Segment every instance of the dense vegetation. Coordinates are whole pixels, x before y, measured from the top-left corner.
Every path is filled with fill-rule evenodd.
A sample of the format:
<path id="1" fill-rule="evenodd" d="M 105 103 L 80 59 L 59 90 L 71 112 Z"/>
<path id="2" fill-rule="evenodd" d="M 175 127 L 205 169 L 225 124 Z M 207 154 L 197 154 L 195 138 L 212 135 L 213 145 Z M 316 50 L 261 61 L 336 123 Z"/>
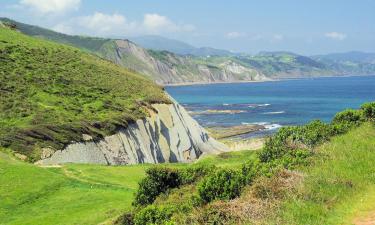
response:
<path id="1" fill-rule="evenodd" d="M 97 138 L 113 133 L 121 126 L 125 126 L 130 122 L 146 116 L 144 105 L 157 102 L 169 102 L 162 89 L 140 75 L 134 73 L 72 47 L 67 46 L 29 37 L 10 29 L 0 27 L 0 146 L 7 147 L 28 156 L 30 161 L 37 160 L 40 156 L 40 148 L 48 146 L 59 149 L 72 141 L 81 141 L 83 132 Z"/>
<path id="2" fill-rule="evenodd" d="M 258 153 L 256 158 L 242 164 L 241 168 L 219 168 L 202 166 L 194 168 L 173 169 L 162 167 L 151 168 L 146 172 L 146 176 L 140 183 L 134 203 L 137 207 L 131 212 L 120 218 L 119 223 L 140 225 L 145 224 L 218 224 L 249 223 L 249 218 L 243 218 L 234 216 L 224 209 L 212 207 L 219 202 L 226 202 L 230 200 L 240 198 L 241 194 L 249 187 L 253 196 L 262 199 L 287 197 L 282 185 L 275 187 L 275 183 L 285 182 L 280 179 L 289 179 L 294 176 L 287 171 L 308 166 L 317 154 L 316 147 L 337 135 L 346 133 L 354 127 L 360 126 L 364 123 L 370 123 L 374 120 L 375 102 L 365 104 L 358 110 L 346 110 L 337 114 L 329 125 L 315 120 L 303 126 L 286 127 L 282 128 L 273 136 L 267 140 L 263 149 Z M 365 173 L 372 168 L 366 168 Z M 197 211 L 201 212 L 197 218 Z M 186 176 L 191 178 L 186 180 Z"/>

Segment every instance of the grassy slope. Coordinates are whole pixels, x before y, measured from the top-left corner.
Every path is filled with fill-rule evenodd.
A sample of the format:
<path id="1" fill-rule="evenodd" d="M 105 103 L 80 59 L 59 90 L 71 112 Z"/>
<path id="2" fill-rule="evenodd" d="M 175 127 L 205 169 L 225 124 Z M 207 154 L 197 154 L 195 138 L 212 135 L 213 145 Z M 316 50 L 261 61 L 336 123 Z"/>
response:
<path id="1" fill-rule="evenodd" d="M 353 217 L 364 213 L 368 210 L 375 210 L 375 204 L 375 127 L 368 124 L 366 124 L 360 128 L 354 130 L 343 136 L 336 137 L 330 142 L 324 145 L 319 148 L 319 155 L 315 157 L 314 165 L 306 168 L 303 171 L 306 175 L 303 185 L 298 192 L 289 197 L 283 206 L 278 217 L 289 224 L 351 224 Z"/>
<path id="2" fill-rule="evenodd" d="M 138 181 L 143 178 L 145 169 L 151 165 L 121 166 L 73 165 L 67 165 L 57 168 L 42 168 L 13 159 L 9 155 L 0 152 L 0 218 L 1 224 L 18 224 L 22 225 L 31 224 L 97 224 L 115 218 L 125 211 L 130 209 L 134 194 L 136 190 Z M 254 157 L 254 152 L 250 151 L 245 151 L 217 156 L 211 156 L 203 159 L 197 163 L 213 164 L 221 166 L 228 166 L 232 167 L 239 166 L 243 161 Z M 172 164 L 169 166 L 185 167 L 189 166 L 189 164 Z"/>
<path id="3" fill-rule="evenodd" d="M 119 67 L 114 64 L 83 52 L 75 48 L 27 36 L 15 31 L 0 27 L 0 127 L 0 146 L 8 146 L 13 149 L 32 158 L 37 159 L 39 155 L 36 147 L 50 146 L 61 148 L 72 140 L 79 141 L 82 133 L 87 133 L 97 137 L 115 132 L 118 126 L 126 126 L 128 122 L 146 116 L 140 105 L 144 103 L 161 102 L 169 102 L 161 88 L 142 76 Z"/>
<path id="4" fill-rule="evenodd" d="M 137 182 L 144 177 L 144 171 L 149 165 L 115 167 L 92 165 L 65 165 L 59 168 L 42 168 L 12 159 L 6 154 L 0 153 L 0 209 L 0 221 L 6 224 L 67 224 L 96 224 L 113 219 L 131 207 L 131 202 L 137 187 Z M 373 164 L 375 157 L 375 128 L 367 124 L 342 136 L 337 137 L 319 148 L 319 153 L 315 158 L 314 164 L 301 169 L 305 174 L 305 180 L 297 193 L 293 193 L 283 204 L 276 221 L 292 224 L 349 224 L 355 216 L 362 215 L 357 212 L 375 209 L 375 168 Z M 244 162 L 255 157 L 254 152 L 250 151 L 224 153 L 218 156 L 209 156 L 201 159 L 197 163 L 216 165 L 226 167 L 238 167 Z M 168 166 L 186 167 L 190 164 L 171 164 Z"/>
<path id="5" fill-rule="evenodd" d="M 19 30 L 26 35 L 38 37 L 54 41 L 60 43 L 71 45 L 91 52 L 96 52 L 101 48 L 103 44 L 109 41 L 110 39 L 92 37 L 72 35 L 68 35 L 39 27 L 26 24 L 5 18 L 0 18 L 0 20 L 4 23 L 12 24 L 16 25 Z"/>

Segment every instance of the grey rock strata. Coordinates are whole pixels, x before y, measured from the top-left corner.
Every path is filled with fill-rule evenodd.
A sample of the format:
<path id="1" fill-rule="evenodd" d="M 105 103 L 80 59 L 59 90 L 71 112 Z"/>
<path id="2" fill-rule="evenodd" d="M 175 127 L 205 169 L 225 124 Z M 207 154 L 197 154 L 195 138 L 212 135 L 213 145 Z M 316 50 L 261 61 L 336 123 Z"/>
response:
<path id="1" fill-rule="evenodd" d="M 190 116 L 182 106 L 175 102 L 172 104 L 154 104 L 153 107 L 156 112 L 150 111 L 149 117 L 139 120 L 111 136 L 107 136 L 103 140 L 97 141 L 89 141 L 70 144 L 65 149 L 56 151 L 49 157 L 38 161 L 37 164 L 46 165 L 68 163 L 86 163 L 110 165 L 120 165 L 146 163 L 185 162 L 191 162 L 198 158 L 204 154 L 215 154 L 228 151 L 227 147 L 209 136 L 205 130 Z"/>

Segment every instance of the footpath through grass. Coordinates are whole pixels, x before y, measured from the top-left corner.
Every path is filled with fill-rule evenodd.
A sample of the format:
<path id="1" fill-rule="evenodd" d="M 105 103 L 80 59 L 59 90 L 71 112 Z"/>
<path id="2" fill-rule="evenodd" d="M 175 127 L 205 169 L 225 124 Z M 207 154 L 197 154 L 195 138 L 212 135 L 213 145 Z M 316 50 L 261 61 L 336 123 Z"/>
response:
<path id="1" fill-rule="evenodd" d="M 314 164 L 304 169 L 305 177 L 303 184 L 297 193 L 292 193 L 284 203 L 279 213 L 279 219 L 285 223 L 290 224 L 352 224 L 353 220 L 357 217 L 365 216 L 367 212 L 375 210 L 375 127 L 369 124 L 365 124 L 359 128 L 352 130 L 348 134 L 336 137 L 318 149 L 319 153 L 314 159 Z"/>
<path id="2" fill-rule="evenodd" d="M 145 169 L 152 165 L 118 166 L 80 165 L 72 164 L 54 168 L 43 168 L 14 159 L 7 154 L 0 152 L 0 224 L 17 224 L 21 225 L 34 224 L 97 224 L 115 219 L 125 211 L 129 211 L 139 182 L 145 175 Z M 236 166 L 241 165 L 242 161 L 254 157 L 254 151 L 244 151 L 215 156 L 209 156 L 196 163 L 224 166 Z M 168 164 L 172 167 L 188 167 L 192 164 Z"/>

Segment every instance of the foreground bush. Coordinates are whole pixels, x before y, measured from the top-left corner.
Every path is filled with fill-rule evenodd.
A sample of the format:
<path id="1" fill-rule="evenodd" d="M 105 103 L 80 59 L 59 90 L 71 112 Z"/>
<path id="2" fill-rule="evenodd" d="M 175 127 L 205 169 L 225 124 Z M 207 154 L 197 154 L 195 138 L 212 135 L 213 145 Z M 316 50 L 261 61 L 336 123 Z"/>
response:
<path id="1" fill-rule="evenodd" d="M 286 155 L 295 155 L 294 152 L 300 149 L 308 149 L 313 147 L 320 143 L 328 140 L 334 133 L 334 132 L 331 126 L 322 122 L 318 120 L 315 120 L 306 125 L 302 126 L 288 127 L 281 128 L 275 135 L 267 140 L 263 149 L 259 154 L 259 159 L 263 162 L 270 162 L 277 159 L 280 159 Z"/>
<path id="2" fill-rule="evenodd" d="M 144 208 L 137 213 L 134 218 L 134 224 L 137 225 L 151 225 L 149 224 L 156 225 L 171 225 L 174 223 L 168 222 L 171 218 L 175 210 L 173 207 L 159 207 L 152 205 L 151 205 Z"/>
<path id="3" fill-rule="evenodd" d="M 200 197 L 202 201 L 207 203 L 217 199 L 222 200 L 229 200 L 239 196 L 244 185 L 244 178 L 241 173 L 236 171 L 226 169 L 222 169 L 205 178 L 199 183 L 198 188 L 199 197 Z"/>
<path id="4" fill-rule="evenodd" d="M 181 177 L 178 170 L 170 168 L 162 167 L 154 167 L 146 170 L 146 176 L 139 184 L 139 188 L 134 201 L 134 205 L 147 205 L 153 203 L 153 202 L 157 196 L 171 188 L 175 188 L 181 185 L 182 181 Z"/>
<path id="5" fill-rule="evenodd" d="M 375 121 L 375 102 L 369 102 L 371 103 L 366 103 L 361 106 L 361 110 L 363 111 L 363 115 L 367 120 L 371 121 Z"/>
<path id="6" fill-rule="evenodd" d="M 201 178 L 205 176 L 214 172 L 216 168 L 215 166 L 199 165 L 195 165 L 191 167 L 187 167 L 186 169 L 182 169 L 180 172 L 181 177 L 183 185 L 184 184 L 190 184 L 195 182 Z"/>

